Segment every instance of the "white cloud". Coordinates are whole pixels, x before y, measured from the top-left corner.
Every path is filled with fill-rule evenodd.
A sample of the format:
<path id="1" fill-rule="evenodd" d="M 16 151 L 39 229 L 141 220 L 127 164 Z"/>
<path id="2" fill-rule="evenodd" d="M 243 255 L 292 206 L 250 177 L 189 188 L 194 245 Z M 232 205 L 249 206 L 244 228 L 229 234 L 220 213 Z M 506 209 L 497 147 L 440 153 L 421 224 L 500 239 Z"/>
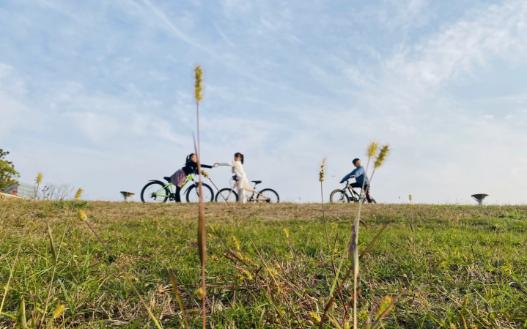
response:
<path id="1" fill-rule="evenodd" d="M 17 100 L 25 96 L 26 92 L 26 86 L 13 67 L 0 62 L 0 138 L 5 139 L 11 134 L 17 134 L 16 129 L 17 125 L 21 124 L 25 114 L 27 114 L 25 107 Z"/>
<path id="2" fill-rule="evenodd" d="M 409 49 L 405 49 L 386 62 L 387 73 L 393 75 L 387 82 L 398 86 L 402 83 L 409 84 L 418 91 L 425 92 L 440 86 L 451 79 L 458 78 L 462 75 L 467 74 L 476 68 L 485 64 L 490 59 L 498 56 L 513 60 L 521 58 L 527 52 L 527 34 L 525 33 L 527 21 L 527 4 L 523 1 L 508 1 L 501 5 L 492 6 L 472 17 L 468 17 L 445 29 L 430 39 Z"/>
<path id="3" fill-rule="evenodd" d="M 191 92 L 193 63 L 201 62 L 206 68 L 206 95 L 202 115 L 202 143 L 206 161 L 229 161 L 234 151 L 246 152 L 248 175 L 278 189 L 285 200 L 318 200 L 317 166 L 324 155 L 329 158 L 328 189 L 338 186 L 337 182 L 351 167 L 350 160 L 363 153 L 365 145 L 373 139 L 392 144 L 393 154 L 376 178 L 374 191 L 379 200 L 395 201 L 411 192 L 420 201 L 470 201 L 469 193 L 490 191 L 492 202 L 524 202 L 526 158 L 518 150 L 527 142 L 523 132 L 527 125 L 526 89 L 505 94 L 479 95 L 471 100 L 448 91 L 459 86 L 467 88 L 485 71 L 499 70 L 499 61 L 526 68 L 527 3 L 520 1 L 509 1 L 485 7 L 482 3 L 451 24 L 421 30 L 417 42 L 405 36 L 428 23 L 431 2 L 423 0 L 382 1 L 383 7 L 368 3 L 366 11 L 354 12 L 354 5 L 338 9 L 325 2 L 289 2 L 274 6 L 270 3 L 224 0 L 219 11 L 179 10 L 179 4 L 142 0 L 89 7 L 79 16 L 65 3 L 53 3 L 51 9 L 83 23 L 57 22 L 50 30 L 68 30 L 76 39 L 70 52 L 52 53 L 41 51 L 45 70 L 52 73 L 53 81 L 43 81 L 32 60 L 9 61 L 13 66 L 0 66 L 0 110 L 4 120 L 0 121 L 0 136 L 16 147 L 12 150 L 24 172 L 46 171 L 55 182 L 85 185 L 95 198 L 119 198 L 118 189 L 138 190 L 147 179 L 166 175 L 182 164 L 185 155 L 192 151 L 193 111 Z M 404 35 L 388 42 L 374 32 L 391 30 L 392 35 Z M 228 171 L 212 171 L 221 186 L 230 176 Z M 15 79 L 14 66 L 37 74 Z M 19 140 L 6 133 L 8 127 L 25 132 Z M 19 52 L 18 44 L 6 42 L 13 54 Z M 365 27 L 373 22 L 384 26 L 370 30 Z M 85 49 L 92 50 L 86 56 L 97 55 L 97 60 L 83 57 Z M 489 165 L 489 155 L 499 160 Z M 67 173 L 61 168 L 77 168 Z M 63 48 L 70 48 L 67 37 Z M 211 24 L 200 27 L 201 20 Z M 10 82 L 2 82 L 7 73 Z M 41 44 L 51 42 L 42 37 Z"/>

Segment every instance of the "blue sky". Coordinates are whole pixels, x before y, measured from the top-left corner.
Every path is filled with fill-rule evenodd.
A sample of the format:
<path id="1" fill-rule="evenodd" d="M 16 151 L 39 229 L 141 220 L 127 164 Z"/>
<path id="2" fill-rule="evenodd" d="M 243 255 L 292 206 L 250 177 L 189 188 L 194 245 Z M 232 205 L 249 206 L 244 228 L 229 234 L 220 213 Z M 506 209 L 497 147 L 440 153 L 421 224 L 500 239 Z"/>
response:
<path id="1" fill-rule="evenodd" d="M 4 0 L 0 2 L 0 146 L 9 150 L 25 182 L 30 182 L 39 170 L 53 183 L 84 187 L 89 199 L 118 199 L 120 190 L 138 191 L 147 180 L 168 175 L 182 165 L 186 154 L 192 151 L 194 120 L 192 68 L 198 63 L 204 67 L 205 88 L 202 109 L 202 155 L 204 162 L 229 161 L 236 150 L 247 154 L 246 170 L 251 179 L 263 179 L 266 185 L 275 187 L 287 201 L 312 201 L 318 199 L 318 164 L 323 157 L 328 159 L 327 191 L 338 186 L 338 180 L 351 169 L 351 159 L 363 155 L 369 140 L 392 145 L 393 153 L 374 179 L 373 194 L 382 202 L 405 202 L 410 192 L 416 202 L 448 202 L 471 203 L 470 193 L 487 192 L 491 203 L 526 203 L 527 194 L 527 1 L 439 1 L 417 0 L 356 1 L 271 1 L 267 0 L 179 1 L 134 0 L 98 1 Z M 230 176 L 227 168 L 214 169 L 213 176 L 218 185 L 226 185 Z"/>

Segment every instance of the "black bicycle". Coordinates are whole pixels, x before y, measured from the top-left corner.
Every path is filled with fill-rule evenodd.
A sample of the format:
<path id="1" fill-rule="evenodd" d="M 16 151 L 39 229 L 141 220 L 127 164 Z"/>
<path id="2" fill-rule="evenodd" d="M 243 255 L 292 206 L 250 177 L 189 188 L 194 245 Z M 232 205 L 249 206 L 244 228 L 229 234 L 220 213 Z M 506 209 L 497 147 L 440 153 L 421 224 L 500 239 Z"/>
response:
<path id="1" fill-rule="evenodd" d="M 366 200 L 365 194 L 361 193 L 361 188 L 356 188 L 352 186 L 348 179 L 344 182 L 345 186 L 342 188 L 333 190 L 330 195 L 330 202 L 333 203 L 351 203 L 349 202 L 357 203 L 361 202 L 365 204 Z M 376 203 L 376 201 L 371 197 L 371 203 Z"/>
<path id="2" fill-rule="evenodd" d="M 175 201 L 176 197 L 175 191 L 176 187 L 170 180 L 170 177 L 164 177 L 165 182 L 158 180 L 150 180 L 143 188 L 141 192 L 141 199 L 143 203 L 151 202 L 163 203 L 169 201 Z M 184 192 L 186 201 L 190 203 L 194 203 L 199 201 L 198 182 L 195 175 L 191 174 L 186 177 L 186 180 L 184 186 L 190 183 Z M 211 187 L 205 183 L 202 182 L 203 200 L 206 202 L 210 202 L 214 201 L 214 193 Z M 202 171 L 203 176 L 207 175 Z"/>
<path id="3" fill-rule="evenodd" d="M 270 188 L 266 188 L 258 191 L 255 187 L 263 182 L 260 180 L 253 180 L 252 183 L 254 184 L 253 189 L 251 196 L 247 198 L 247 202 L 262 203 L 279 203 L 280 199 L 278 193 L 274 190 Z M 240 199 L 238 195 L 234 188 L 236 183 L 233 176 L 232 183 L 233 181 L 232 187 L 224 188 L 220 189 L 217 193 L 215 198 L 216 202 L 236 202 Z"/>

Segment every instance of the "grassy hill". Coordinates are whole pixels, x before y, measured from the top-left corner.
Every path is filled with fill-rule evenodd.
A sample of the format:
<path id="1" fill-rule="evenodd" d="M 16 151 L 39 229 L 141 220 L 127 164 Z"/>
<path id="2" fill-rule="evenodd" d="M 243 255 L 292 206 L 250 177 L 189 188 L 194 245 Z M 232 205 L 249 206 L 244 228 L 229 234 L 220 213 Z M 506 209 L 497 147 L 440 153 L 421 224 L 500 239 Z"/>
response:
<path id="1" fill-rule="evenodd" d="M 199 261 L 196 250 L 197 208 L 191 205 L 146 205 L 134 203 L 84 202 L 36 202 L 9 200 L 0 202 L 0 288 L 9 282 L 7 293 L 0 289 L 0 296 L 4 299 L 0 327 L 11 327 L 15 324 L 44 328 L 104 328 L 108 327 L 133 328 L 155 327 L 148 310 L 166 328 L 177 328 L 188 322 L 192 328 L 199 325 L 199 298 L 196 292 L 199 282 Z M 527 207 L 490 207 L 403 205 L 366 205 L 363 210 L 360 306 L 361 327 L 415 328 L 527 328 Z M 356 209 L 354 205 L 327 205 L 324 219 L 319 205 L 213 205 L 207 205 L 208 237 L 208 264 L 207 268 L 209 324 L 211 328 L 298 328 L 317 327 L 333 283 L 338 262 L 345 251 Z M 351 284 L 347 283 L 337 290 L 335 305 L 327 310 L 328 320 L 324 327 L 346 328 L 349 314 Z M 79 220 L 78 211 L 84 208 L 89 220 Z M 351 266 L 346 256 L 342 274 Z"/>

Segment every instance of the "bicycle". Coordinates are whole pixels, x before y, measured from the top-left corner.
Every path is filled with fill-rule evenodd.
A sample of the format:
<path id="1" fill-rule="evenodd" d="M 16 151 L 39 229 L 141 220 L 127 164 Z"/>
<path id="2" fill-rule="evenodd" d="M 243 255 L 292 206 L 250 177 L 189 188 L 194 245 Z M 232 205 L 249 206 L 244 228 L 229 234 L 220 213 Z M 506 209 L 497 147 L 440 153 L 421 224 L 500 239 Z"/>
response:
<path id="1" fill-rule="evenodd" d="M 251 196 L 247 198 L 247 202 L 264 203 L 279 203 L 280 199 L 278 193 L 274 190 L 270 188 L 266 188 L 259 191 L 255 187 L 263 182 L 260 180 L 253 180 L 252 183 L 254 184 L 253 189 Z M 235 202 L 239 201 L 239 197 L 237 193 L 234 189 L 236 181 L 233 176 L 233 183 L 232 187 L 223 188 L 219 190 L 216 194 L 215 201 L 218 202 L 222 201 L 225 202 Z"/>
<path id="2" fill-rule="evenodd" d="M 351 203 L 349 202 L 360 203 L 358 202 L 366 203 L 366 199 L 365 195 L 361 193 L 360 188 L 354 188 L 348 178 L 345 182 L 345 186 L 341 189 L 336 189 L 331 192 L 330 197 L 330 203 Z M 371 203 L 376 203 L 376 201 L 371 197 Z M 358 191 L 354 189 L 360 190 Z"/>
<path id="3" fill-rule="evenodd" d="M 170 177 L 164 177 L 165 182 L 158 180 L 150 180 L 143 188 L 141 192 L 141 200 L 143 203 L 150 202 L 156 202 L 163 203 L 169 201 L 175 201 L 176 197 L 175 191 L 176 187 L 171 181 Z M 194 174 L 190 174 L 186 178 L 184 186 L 191 181 L 191 184 L 181 193 L 185 193 L 185 198 L 188 203 L 194 203 L 199 201 L 198 182 Z M 214 201 L 214 193 L 211 187 L 205 183 L 202 183 L 203 198 L 205 202 L 210 202 Z M 202 171 L 202 175 L 206 177 L 206 173 Z"/>

